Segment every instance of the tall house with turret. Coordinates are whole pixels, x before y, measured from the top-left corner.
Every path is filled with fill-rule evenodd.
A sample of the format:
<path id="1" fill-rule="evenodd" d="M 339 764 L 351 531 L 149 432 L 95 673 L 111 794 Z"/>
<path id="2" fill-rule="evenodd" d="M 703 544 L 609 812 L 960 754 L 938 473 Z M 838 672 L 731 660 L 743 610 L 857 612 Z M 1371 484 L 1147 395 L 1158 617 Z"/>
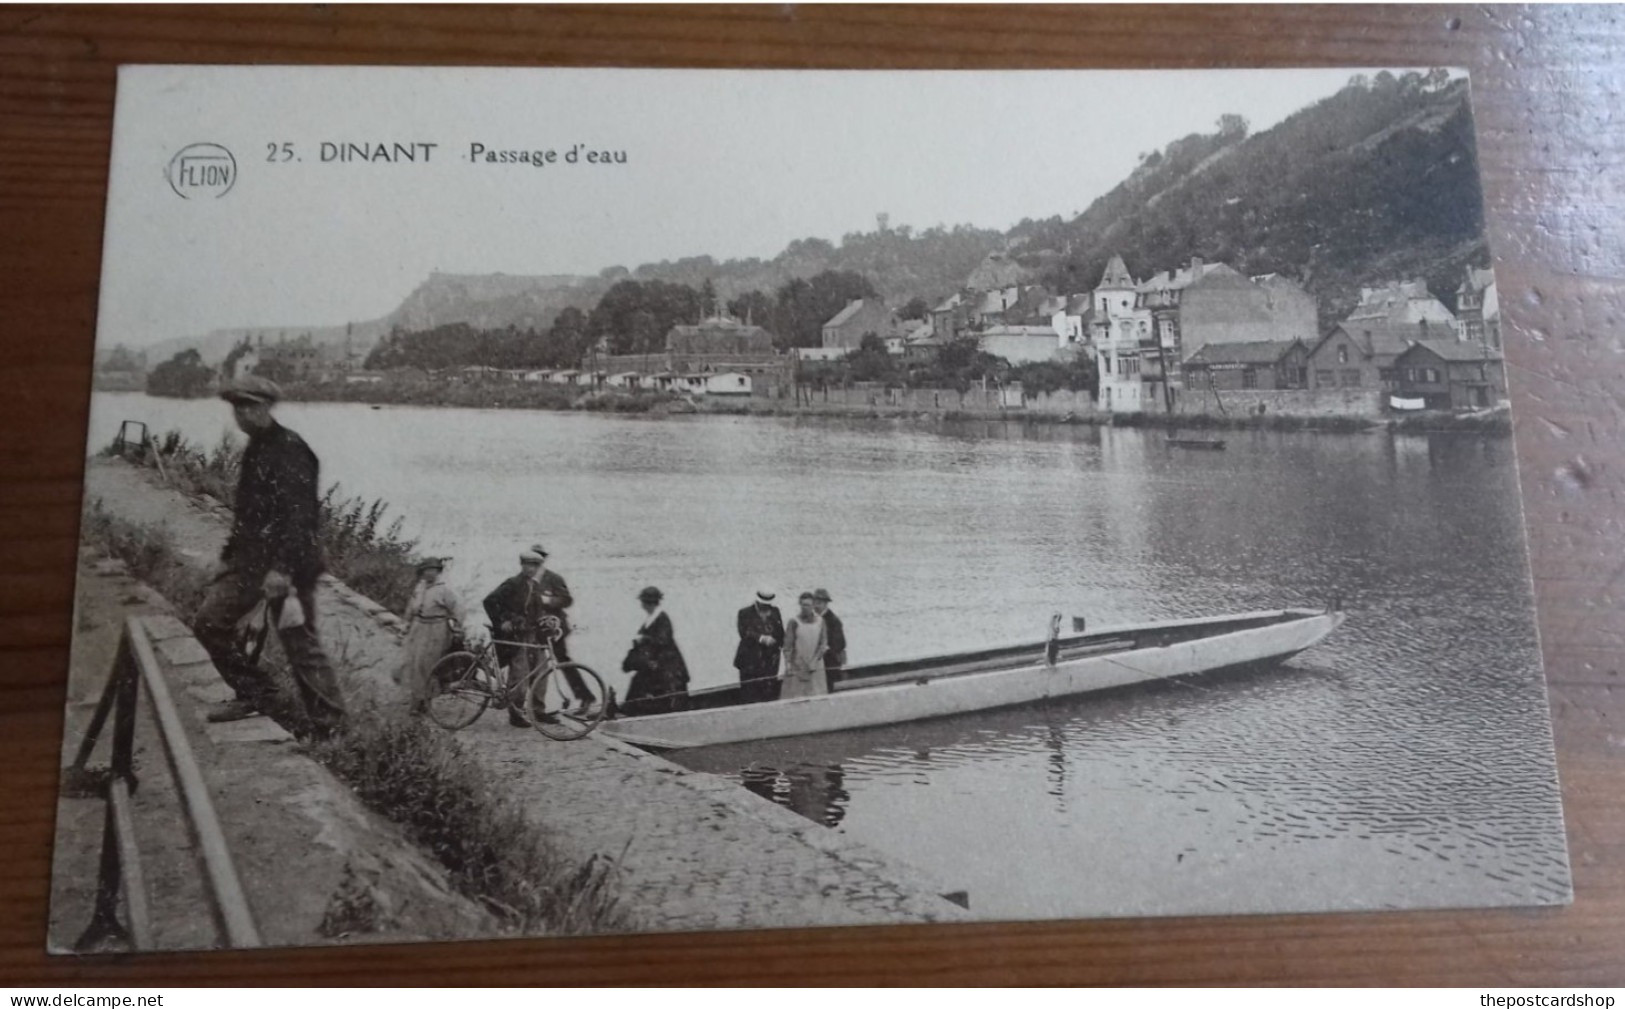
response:
<path id="1" fill-rule="evenodd" d="M 1120 255 L 1113 255 L 1092 295 L 1088 326 L 1097 366 L 1101 407 L 1112 412 L 1136 412 L 1145 408 L 1146 398 L 1143 344 L 1151 339 L 1151 313 L 1138 305 L 1137 285 Z"/>
<path id="2" fill-rule="evenodd" d="M 1457 289 L 1457 331 L 1459 340 L 1478 343 L 1488 349 L 1498 351 L 1502 349 L 1497 290 L 1492 270 L 1468 267 L 1463 283 Z"/>

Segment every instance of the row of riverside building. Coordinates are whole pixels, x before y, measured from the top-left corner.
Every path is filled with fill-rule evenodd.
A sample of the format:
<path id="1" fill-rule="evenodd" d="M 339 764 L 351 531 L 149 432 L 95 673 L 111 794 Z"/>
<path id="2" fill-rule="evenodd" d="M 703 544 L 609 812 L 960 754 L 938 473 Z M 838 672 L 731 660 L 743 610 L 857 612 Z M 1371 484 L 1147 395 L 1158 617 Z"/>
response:
<path id="1" fill-rule="evenodd" d="M 801 362 L 838 359 L 859 351 L 867 337 L 878 338 L 890 353 L 908 358 L 930 357 L 951 341 L 973 337 L 981 350 L 1015 364 L 1093 356 L 1100 376 L 1097 406 L 1113 413 L 1187 409 L 1225 393 L 1299 393 L 1298 403 L 1335 399 L 1370 411 L 1415 409 L 1470 410 L 1495 406 L 1507 398 L 1498 303 L 1492 271 L 1469 267 L 1456 292 L 1457 310 L 1452 312 L 1417 279 L 1363 288 L 1355 310 L 1328 331 L 1320 332 L 1317 300 L 1297 282 L 1279 273 L 1248 277 L 1226 264 L 1193 259 L 1184 267 L 1136 280 L 1119 255 L 1112 257 L 1093 291 L 1063 295 L 1024 281 L 1025 270 L 1001 253 L 993 253 L 973 272 L 962 289 L 939 302 L 924 320 L 903 320 L 879 298 L 855 299 L 823 324 L 821 346 L 780 353 L 770 332 L 719 313 L 696 324 L 673 327 L 662 354 L 595 356 L 581 368 L 600 375 L 637 374 L 658 381 L 685 375 L 747 376 L 744 385 L 757 396 L 783 394 Z"/>
<path id="2" fill-rule="evenodd" d="M 1253 390 L 1299 390 L 1325 393 L 1378 392 L 1384 409 L 1470 410 L 1492 407 L 1507 399 L 1498 303 L 1493 275 L 1488 269 L 1468 268 L 1457 292 L 1457 313 L 1452 313 L 1419 279 L 1363 288 L 1354 311 L 1324 334 L 1317 333 L 1316 301 L 1294 281 L 1276 274 L 1246 277 L 1225 264 L 1194 260 L 1185 268 L 1137 282 L 1114 255 L 1082 318 L 1066 324 L 1088 332 L 1099 367 L 1101 407 L 1113 411 L 1169 408 L 1179 396 Z"/>
<path id="3" fill-rule="evenodd" d="M 879 335 L 894 354 L 929 354 L 955 338 L 975 337 L 981 350 L 1017 364 L 1092 354 L 1100 375 L 1098 407 L 1112 412 L 1163 411 L 1181 398 L 1217 396 L 1227 391 L 1295 391 L 1332 394 L 1369 393 L 1363 399 L 1383 409 L 1471 410 L 1494 406 L 1507 398 L 1498 304 L 1492 271 L 1470 267 L 1456 292 L 1457 310 L 1453 314 L 1419 279 L 1363 288 L 1358 306 L 1343 321 L 1321 334 L 1316 299 L 1297 282 L 1278 273 L 1247 277 L 1227 264 L 1193 259 L 1185 267 L 1137 281 L 1119 256 L 1112 257 L 1092 292 L 1058 296 L 1039 285 L 1021 284 L 1019 268 L 997 253 L 983 263 L 966 287 L 938 304 L 924 323 L 899 321 L 878 299 L 854 301 L 824 326 L 823 347 L 798 351 L 802 358 L 834 359 L 858 348 L 864 335 Z"/>
<path id="4" fill-rule="evenodd" d="M 879 297 L 851 301 L 822 325 L 820 346 L 781 351 L 769 330 L 716 312 L 696 323 L 673 326 L 659 352 L 612 356 L 601 344 L 572 369 L 534 370 L 470 366 L 454 370 L 459 380 L 543 382 L 604 390 L 651 390 L 714 396 L 787 396 L 804 362 L 839 359 L 860 350 L 870 336 L 904 359 L 929 358 L 953 340 L 974 339 L 981 350 L 1015 364 L 1091 357 L 1100 376 L 1095 408 L 1112 412 L 1210 410 L 1227 399 L 1273 401 L 1281 408 L 1363 413 L 1412 409 L 1472 410 L 1495 406 L 1507 398 L 1498 300 L 1492 271 L 1469 267 L 1456 291 L 1456 311 L 1450 310 L 1418 279 L 1362 288 L 1358 305 L 1340 322 L 1322 333 L 1315 298 L 1294 280 L 1279 274 L 1247 276 L 1224 263 L 1192 259 L 1184 267 L 1136 280 L 1120 256 L 1113 256 L 1091 291 L 1061 295 L 1031 281 L 1029 272 L 1003 252 L 989 254 L 958 290 L 935 305 L 923 319 L 904 320 Z M 363 371 L 347 337 L 342 345 L 314 342 L 308 334 L 271 341 L 261 334 L 237 363 L 238 373 L 272 361 L 287 378 L 360 384 L 385 381 L 385 373 Z"/>

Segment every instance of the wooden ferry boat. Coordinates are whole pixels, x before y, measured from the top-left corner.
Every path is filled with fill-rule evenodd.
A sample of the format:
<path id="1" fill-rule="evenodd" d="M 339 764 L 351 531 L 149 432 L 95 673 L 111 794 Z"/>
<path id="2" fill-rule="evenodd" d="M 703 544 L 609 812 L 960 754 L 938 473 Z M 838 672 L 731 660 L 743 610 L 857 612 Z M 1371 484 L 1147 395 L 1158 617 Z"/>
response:
<path id="1" fill-rule="evenodd" d="M 738 684 L 692 692 L 688 711 L 618 718 L 604 722 L 597 730 L 626 742 L 654 749 L 676 749 L 829 732 L 933 718 L 1038 702 L 1145 682 L 1281 661 L 1321 641 L 1341 624 L 1345 615 L 1335 607 L 1324 610 L 1290 609 L 1112 627 L 1062 637 L 1058 634 L 1059 614 L 1045 642 L 846 668 L 830 694 L 762 703 L 742 704 Z"/>

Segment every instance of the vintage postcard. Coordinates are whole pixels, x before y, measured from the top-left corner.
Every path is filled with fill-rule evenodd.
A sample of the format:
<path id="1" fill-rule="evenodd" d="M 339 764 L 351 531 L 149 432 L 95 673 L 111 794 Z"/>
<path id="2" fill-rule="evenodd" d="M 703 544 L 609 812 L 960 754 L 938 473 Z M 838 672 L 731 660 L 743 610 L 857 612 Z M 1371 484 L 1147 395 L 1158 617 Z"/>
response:
<path id="1" fill-rule="evenodd" d="M 1441 68 L 1167 72 L 790 72 L 140 66 L 119 74 L 49 940 L 57 952 L 1038 918 L 1346 911 L 1566 903 L 1570 881 L 1512 442 L 1501 317 L 1484 230 L 1468 79 Z"/>

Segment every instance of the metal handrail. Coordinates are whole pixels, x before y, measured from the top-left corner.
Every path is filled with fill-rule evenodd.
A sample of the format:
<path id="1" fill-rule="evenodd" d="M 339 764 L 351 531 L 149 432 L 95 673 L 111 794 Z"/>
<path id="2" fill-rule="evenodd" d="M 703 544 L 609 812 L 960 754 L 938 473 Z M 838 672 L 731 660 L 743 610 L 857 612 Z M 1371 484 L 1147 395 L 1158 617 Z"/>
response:
<path id="1" fill-rule="evenodd" d="M 135 717 L 140 685 L 145 682 L 167 761 L 200 853 L 218 921 L 228 947 L 256 947 L 262 943 L 215 810 L 142 618 L 130 615 L 126 621 L 110 677 L 73 762 L 65 772 L 64 795 L 105 795 L 107 806 L 97 892 L 92 919 L 75 946 L 82 950 L 98 948 L 109 939 L 123 941 L 136 950 L 153 948 L 148 900 L 128 801 L 137 784 L 133 759 Z M 93 770 L 86 767 L 110 713 L 114 719 L 111 766 Z M 130 925 L 119 922 L 118 908 L 122 895 Z"/>

